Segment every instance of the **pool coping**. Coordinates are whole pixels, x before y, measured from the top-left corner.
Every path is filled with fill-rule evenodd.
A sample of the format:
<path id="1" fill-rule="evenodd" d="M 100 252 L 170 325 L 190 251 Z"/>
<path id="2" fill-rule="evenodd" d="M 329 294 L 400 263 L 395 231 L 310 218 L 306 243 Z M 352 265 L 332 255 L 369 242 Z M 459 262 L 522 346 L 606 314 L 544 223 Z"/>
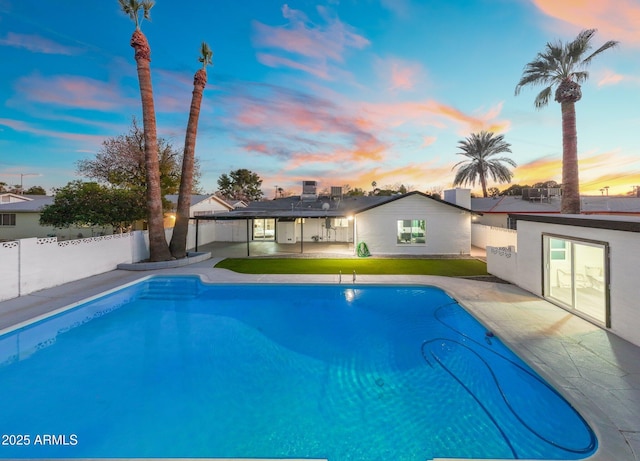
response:
<path id="1" fill-rule="evenodd" d="M 629 460 L 640 461 L 640 377 L 639 348 L 564 310 L 514 285 L 435 276 L 378 276 L 358 275 L 356 284 L 429 285 L 440 287 L 455 299 L 539 373 L 579 411 L 588 422 L 598 437 L 599 447 L 595 454 L 586 459 L 590 461 Z M 83 283 L 74 282 L 12 300 L 0 302 L 0 330 L 70 305 L 152 275 L 197 275 L 206 283 L 301 283 L 338 284 L 338 275 L 249 275 L 213 268 L 215 261 L 210 260 L 185 267 L 162 269 L 141 273 L 118 270 L 85 279 Z M 440 460 L 454 461 L 456 458 L 434 458 Z"/>

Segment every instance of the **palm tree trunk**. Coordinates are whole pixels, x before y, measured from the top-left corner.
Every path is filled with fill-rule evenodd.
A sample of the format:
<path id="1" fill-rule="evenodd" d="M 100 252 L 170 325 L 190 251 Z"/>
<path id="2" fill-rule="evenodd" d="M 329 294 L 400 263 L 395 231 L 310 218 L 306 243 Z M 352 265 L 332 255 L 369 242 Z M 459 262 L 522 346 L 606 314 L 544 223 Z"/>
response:
<path id="1" fill-rule="evenodd" d="M 561 213 L 570 214 L 580 214 L 579 173 L 577 153 L 577 137 L 575 107 L 575 102 L 561 102 L 562 118 L 563 158 L 562 181 L 563 192 L 561 204 Z"/>
<path id="2" fill-rule="evenodd" d="M 480 171 L 479 176 L 480 181 L 483 193 L 483 197 L 485 198 L 488 197 L 488 193 L 486 183 L 486 178 L 484 172 L 485 171 Z"/>
<path id="3" fill-rule="evenodd" d="M 207 79 L 207 75 L 205 69 L 199 69 L 194 76 L 194 86 L 188 122 L 185 139 L 185 145 L 183 154 L 181 180 L 180 184 L 178 201 L 176 213 L 176 219 L 170 245 L 170 249 L 174 258 L 184 258 L 186 255 L 186 246 L 190 208 L 190 202 L 192 189 L 196 139 L 200 111 L 203 94 Z"/>
<path id="4" fill-rule="evenodd" d="M 171 259 L 171 255 L 164 232 L 164 221 L 160 183 L 157 136 L 155 112 L 150 67 L 150 49 L 146 38 L 140 30 L 136 30 L 131 39 L 131 45 L 135 50 L 135 56 L 141 96 L 143 119 L 143 127 L 145 142 L 146 190 L 150 261 L 163 261 Z"/>

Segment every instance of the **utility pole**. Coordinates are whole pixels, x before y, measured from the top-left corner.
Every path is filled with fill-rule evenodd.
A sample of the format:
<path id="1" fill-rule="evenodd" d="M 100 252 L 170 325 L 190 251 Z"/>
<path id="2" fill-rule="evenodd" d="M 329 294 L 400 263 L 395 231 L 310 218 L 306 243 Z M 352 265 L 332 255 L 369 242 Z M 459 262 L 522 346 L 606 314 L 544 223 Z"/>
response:
<path id="1" fill-rule="evenodd" d="M 23 182 L 23 178 L 26 176 L 40 176 L 40 174 L 26 173 L 20 173 L 20 194 L 24 194 Z"/>

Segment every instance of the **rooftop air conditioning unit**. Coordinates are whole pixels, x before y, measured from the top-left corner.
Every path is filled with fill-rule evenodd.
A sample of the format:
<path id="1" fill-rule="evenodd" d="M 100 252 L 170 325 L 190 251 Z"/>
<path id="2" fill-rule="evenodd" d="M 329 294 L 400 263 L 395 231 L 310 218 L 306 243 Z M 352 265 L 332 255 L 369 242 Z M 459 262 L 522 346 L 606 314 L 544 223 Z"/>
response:
<path id="1" fill-rule="evenodd" d="M 301 200 L 306 202 L 313 201 L 317 200 L 317 181 L 303 181 L 303 187 L 301 196 Z"/>

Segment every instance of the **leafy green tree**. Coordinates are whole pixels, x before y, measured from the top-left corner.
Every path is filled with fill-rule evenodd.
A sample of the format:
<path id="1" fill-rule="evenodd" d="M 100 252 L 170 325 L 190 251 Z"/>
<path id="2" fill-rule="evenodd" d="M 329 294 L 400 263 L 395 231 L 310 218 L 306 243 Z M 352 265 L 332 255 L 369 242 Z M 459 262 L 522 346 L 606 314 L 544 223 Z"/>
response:
<path id="1" fill-rule="evenodd" d="M 47 195 L 46 191 L 43 187 L 39 186 L 33 186 L 28 189 L 24 191 L 24 194 L 31 195 Z"/>
<path id="2" fill-rule="evenodd" d="M 548 181 L 536 183 L 531 187 L 535 188 L 557 188 L 561 186 L 554 180 L 550 180 Z"/>
<path id="3" fill-rule="evenodd" d="M 505 196 L 503 195 L 516 196 L 521 196 L 522 194 L 522 190 L 525 189 L 531 188 L 531 185 L 526 185 L 514 184 L 507 188 L 505 189 L 500 192 L 500 195 Z"/>
<path id="4" fill-rule="evenodd" d="M 193 179 L 197 131 L 203 93 L 207 80 L 206 66 L 212 64 L 213 53 L 204 41 L 201 46 L 201 55 L 198 61 L 202 63 L 202 68 L 195 73 L 191 104 L 185 139 L 179 194 L 176 212 L 176 219 L 170 244 L 170 250 L 174 258 L 184 258 L 186 254 L 186 246 Z"/>
<path id="5" fill-rule="evenodd" d="M 488 196 L 487 181 L 490 177 L 495 182 L 510 182 L 513 174 L 503 162 L 515 167 L 518 165 L 509 157 L 494 157 L 503 152 L 511 153 L 510 144 L 504 141 L 504 135 L 494 136 L 493 132 L 483 131 L 479 133 L 473 133 L 468 137 L 458 143 L 458 149 L 462 151 L 456 153 L 468 158 L 458 163 L 452 168 L 458 168 L 453 184 L 455 186 L 468 184 L 475 185 L 479 179 L 484 198 Z"/>
<path id="6" fill-rule="evenodd" d="M 164 220 L 159 168 L 156 120 L 150 66 L 150 48 L 146 37 L 140 29 L 140 13 L 143 19 L 150 19 L 150 11 L 154 4 L 153 0 L 118 0 L 122 10 L 126 14 L 135 22 L 135 28 L 129 44 L 134 48 L 141 99 L 143 116 L 145 161 L 146 169 L 146 204 L 149 239 L 150 261 L 162 261 L 171 259 L 171 255 L 164 231 Z"/>
<path id="7" fill-rule="evenodd" d="M 67 228 L 71 226 L 82 227 L 102 227 L 111 226 L 115 229 L 125 229 L 129 227 L 136 221 L 144 218 L 146 214 L 143 197 L 128 190 L 111 188 L 92 182 L 73 181 L 61 188 L 56 189 L 53 203 L 42 208 L 39 224 L 59 228 Z"/>
<path id="8" fill-rule="evenodd" d="M 230 199 L 250 201 L 260 200 L 264 194 L 260 188 L 262 184 L 262 179 L 255 173 L 247 169 L 239 169 L 230 172 L 229 175 L 223 173 L 218 180 L 218 193 L 225 198 Z"/>
<path id="9" fill-rule="evenodd" d="M 547 105 L 555 86 L 554 100 L 561 104 L 562 118 L 563 162 L 562 174 L 563 192 L 561 203 L 561 213 L 580 214 L 579 173 L 577 151 L 577 137 L 575 103 L 581 99 L 582 93 L 580 84 L 588 79 L 589 73 L 585 70 L 594 57 L 605 51 L 618 45 L 618 41 L 608 41 L 591 54 L 585 55 L 592 48 L 591 41 L 596 32 L 596 29 L 587 29 L 580 32 L 576 38 L 570 42 L 547 43 L 545 51 L 537 54 L 536 58 L 525 66 L 522 77 L 516 87 L 514 94 L 518 95 L 523 87 L 529 85 L 541 85 L 546 87 L 535 97 L 534 106 L 539 109 Z"/>
<path id="10" fill-rule="evenodd" d="M 347 191 L 344 195 L 348 197 L 351 196 L 351 197 L 356 196 L 365 196 L 366 194 L 366 192 L 361 188 L 356 187 Z"/>
<path id="11" fill-rule="evenodd" d="M 496 187 L 491 187 L 489 188 L 488 189 L 488 196 L 491 197 L 496 197 L 500 195 L 500 192 L 498 188 Z"/>

